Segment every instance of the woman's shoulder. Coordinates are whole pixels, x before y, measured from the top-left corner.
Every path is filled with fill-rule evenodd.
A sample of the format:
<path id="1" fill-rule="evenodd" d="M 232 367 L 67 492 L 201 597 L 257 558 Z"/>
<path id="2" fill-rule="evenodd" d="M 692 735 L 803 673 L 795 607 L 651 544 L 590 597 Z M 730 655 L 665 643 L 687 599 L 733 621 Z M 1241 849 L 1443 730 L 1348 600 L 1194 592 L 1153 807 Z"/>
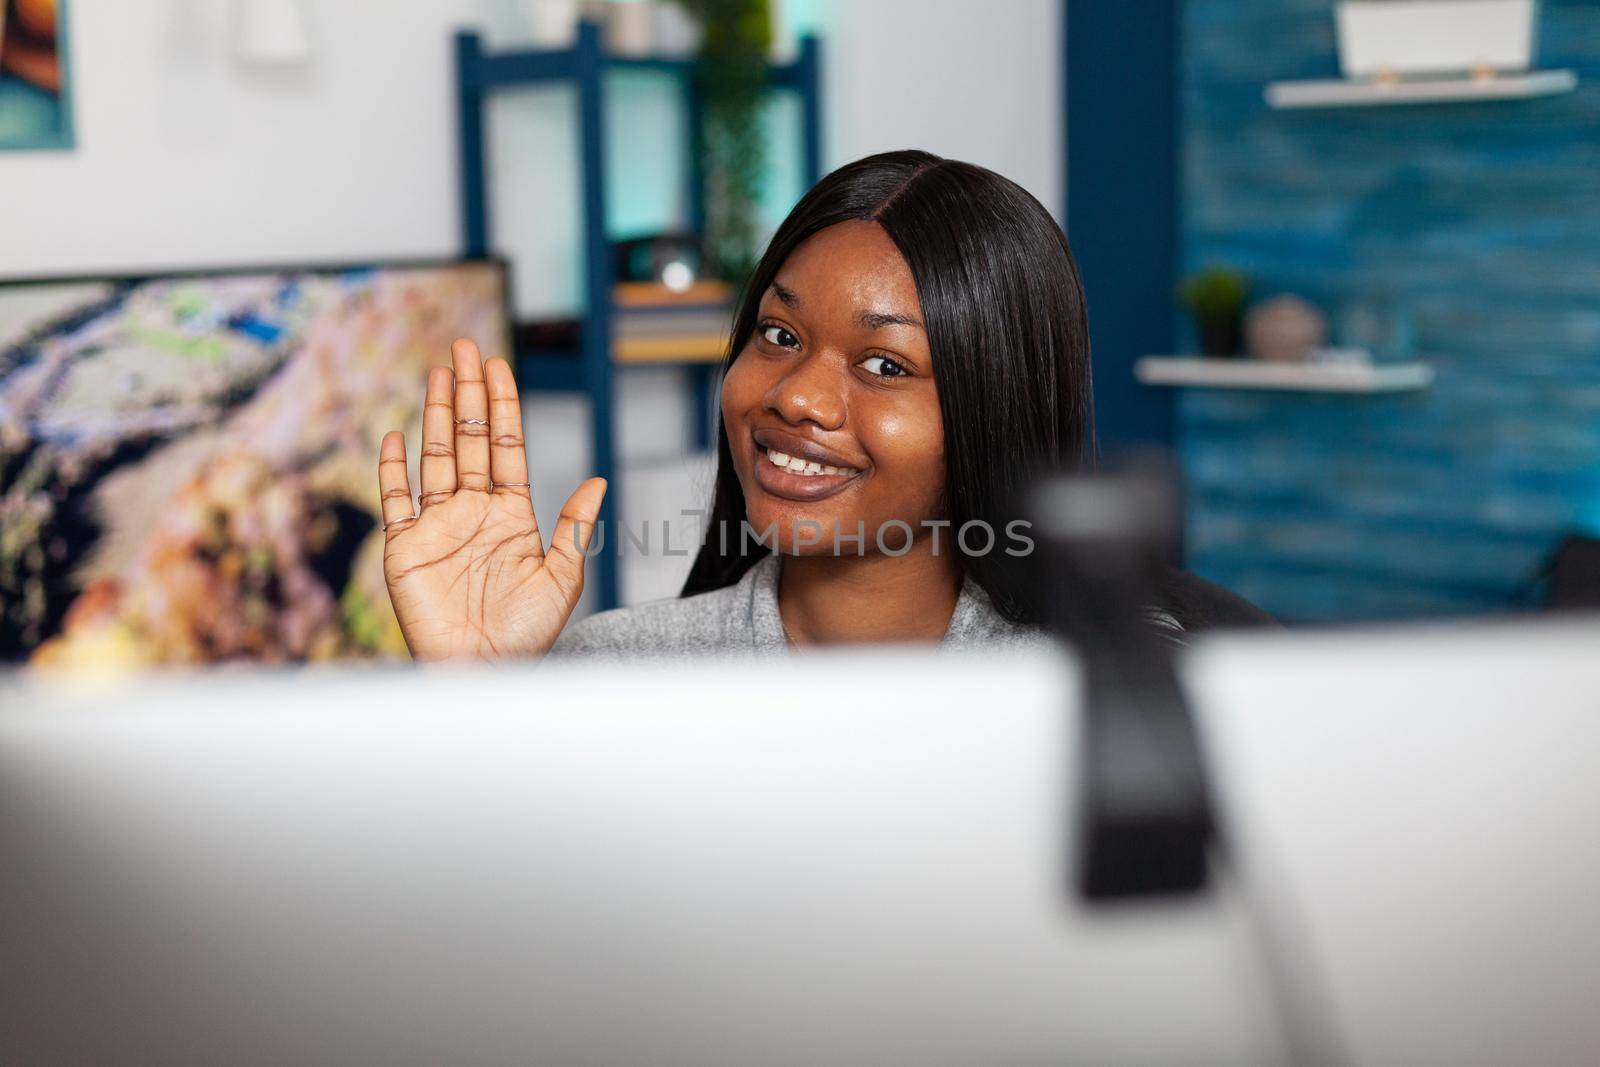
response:
<path id="1" fill-rule="evenodd" d="M 747 651 L 753 649 L 751 589 L 755 575 L 751 574 L 736 584 L 687 597 L 663 599 L 597 613 L 567 626 L 551 650 L 557 655 L 596 656 L 674 656 Z"/>
<path id="2" fill-rule="evenodd" d="M 557 641 L 552 651 L 559 654 L 589 654 L 668 655 L 718 651 L 722 618 L 735 608 L 734 586 L 686 598 L 666 599 L 596 613 L 568 626 Z"/>

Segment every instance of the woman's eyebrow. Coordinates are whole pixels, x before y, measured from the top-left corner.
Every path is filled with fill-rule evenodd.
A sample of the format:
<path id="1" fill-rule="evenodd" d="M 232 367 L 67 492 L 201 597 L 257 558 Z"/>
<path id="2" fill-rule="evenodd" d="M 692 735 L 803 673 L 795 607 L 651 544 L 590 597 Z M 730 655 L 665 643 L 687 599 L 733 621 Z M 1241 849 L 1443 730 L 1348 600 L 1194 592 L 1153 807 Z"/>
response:
<path id="1" fill-rule="evenodd" d="M 924 329 L 923 323 L 915 317 L 892 312 L 870 311 L 861 311 L 856 315 L 856 320 L 860 325 L 869 329 L 877 329 L 889 326 L 901 325 Z"/>
<path id="2" fill-rule="evenodd" d="M 908 326 L 925 330 L 923 323 L 916 317 L 893 312 L 863 310 L 857 313 L 856 322 L 863 327 L 869 329 L 877 329 L 889 326 Z M 797 293 L 775 281 L 771 285 L 772 292 L 785 306 L 794 309 L 799 309 L 803 303 Z"/>

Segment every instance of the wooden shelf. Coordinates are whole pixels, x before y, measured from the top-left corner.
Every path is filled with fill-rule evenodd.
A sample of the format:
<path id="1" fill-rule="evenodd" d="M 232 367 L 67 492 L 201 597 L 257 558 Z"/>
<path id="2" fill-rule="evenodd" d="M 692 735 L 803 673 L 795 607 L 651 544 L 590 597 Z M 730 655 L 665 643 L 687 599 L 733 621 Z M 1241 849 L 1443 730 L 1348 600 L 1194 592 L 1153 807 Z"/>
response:
<path id="1" fill-rule="evenodd" d="M 1267 103 L 1274 108 L 1289 109 L 1371 106 L 1523 99 L 1569 92 L 1576 88 L 1577 78 L 1573 70 L 1548 70 L 1481 78 L 1462 77 L 1449 79 L 1405 80 L 1388 82 L 1339 79 L 1273 82 L 1265 86 L 1264 95 Z"/>
<path id="2" fill-rule="evenodd" d="M 1365 394 L 1388 393 L 1426 389 L 1435 378 L 1432 366 L 1419 362 L 1393 364 L 1272 362 L 1239 357 L 1215 358 L 1185 357 L 1144 357 L 1135 364 L 1135 377 L 1144 384 L 1162 386 Z"/>
<path id="3" fill-rule="evenodd" d="M 619 309 L 655 309 L 688 306 L 731 306 L 735 293 L 732 286 L 720 280 L 700 280 L 683 289 L 675 290 L 657 282 L 618 282 L 613 289 L 613 306 Z"/>

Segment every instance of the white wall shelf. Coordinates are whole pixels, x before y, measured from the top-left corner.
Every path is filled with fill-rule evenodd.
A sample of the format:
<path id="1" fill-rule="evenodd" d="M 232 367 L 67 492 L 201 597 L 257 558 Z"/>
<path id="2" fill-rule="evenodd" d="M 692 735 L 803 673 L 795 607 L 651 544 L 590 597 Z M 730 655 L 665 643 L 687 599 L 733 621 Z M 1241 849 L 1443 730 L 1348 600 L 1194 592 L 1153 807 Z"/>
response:
<path id="1" fill-rule="evenodd" d="M 1150 356 L 1139 359 L 1134 366 L 1135 377 L 1146 385 L 1363 394 L 1403 392 L 1426 389 L 1435 378 L 1432 366 L 1419 362 L 1393 364 L 1278 362 L 1238 357 L 1219 358 Z"/>
<path id="2" fill-rule="evenodd" d="M 1392 82 L 1347 80 L 1343 79 L 1275 82 L 1266 85 L 1263 96 L 1271 107 L 1283 109 L 1345 107 L 1524 99 L 1573 91 L 1578 83 L 1573 70 L 1546 70 L 1515 74 L 1503 74 L 1488 78 L 1461 77 L 1449 79 L 1406 80 Z"/>

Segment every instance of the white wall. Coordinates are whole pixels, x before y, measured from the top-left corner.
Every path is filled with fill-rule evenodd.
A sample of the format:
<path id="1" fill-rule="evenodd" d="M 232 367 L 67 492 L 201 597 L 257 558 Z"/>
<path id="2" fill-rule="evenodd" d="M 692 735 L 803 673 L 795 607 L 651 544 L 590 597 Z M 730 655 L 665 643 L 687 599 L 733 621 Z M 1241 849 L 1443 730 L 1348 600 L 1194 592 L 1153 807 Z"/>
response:
<path id="1" fill-rule="evenodd" d="M 1065 158 L 1060 122 L 1061 0 L 815 0 L 815 18 L 827 49 L 826 123 L 828 160 L 832 166 L 887 148 L 918 148 L 989 167 L 1023 185 L 1059 218 Z"/>
<path id="2" fill-rule="evenodd" d="M 78 148 L 62 153 L 0 153 L 0 276 L 449 254 L 459 247 L 450 33 L 461 25 L 480 25 L 494 43 L 511 43 L 524 25 L 524 0 L 318 0 L 304 4 L 315 38 L 315 60 L 303 69 L 268 71 L 240 67 L 229 49 L 231 3 L 219 0 L 71 0 L 70 26 Z M 1030 189 L 1054 212 L 1060 205 L 1058 0 L 781 0 L 787 17 L 825 38 L 825 163 L 830 166 L 889 148 L 918 147 L 992 167 Z M 515 258 L 518 310 L 527 315 L 574 309 L 578 296 L 576 140 L 571 94 L 558 90 L 515 94 L 495 104 L 490 116 L 495 244 Z M 629 79 L 611 93 L 614 212 L 641 226 L 679 216 L 677 105 L 646 80 Z M 659 514 L 666 501 L 699 501 L 692 465 L 653 461 L 684 441 L 685 409 L 672 374 L 625 374 L 621 390 L 624 454 L 634 458 L 624 512 Z M 529 403 L 529 433 L 543 515 L 587 467 L 582 404 L 569 398 L 536 398 Z M 667 591 L 675 579 L 634 563 L 624 579 L 631 594 Z M 786 175 L 797 159 L 790 136 L 774 158 Z M 778 107 L 773 125 L 793 127 L 795 108 Z"/>
<path id="3" fill-rule="evenodd" d="M 217 0 L 74 0 L 69 6 L 78 147 L 73 152 L 0 154 L 0 274 L 328 258 L 341 259 L 449 251 L 455 243 L 453 147 L 447 32 L 477 9 L 475 1 L 406 0 L 322 2 L 306 6 L 317 34 L 317 61 L 304 70 L 262 71 L 238 67 L 229 50 L 231 4 Z"/>

